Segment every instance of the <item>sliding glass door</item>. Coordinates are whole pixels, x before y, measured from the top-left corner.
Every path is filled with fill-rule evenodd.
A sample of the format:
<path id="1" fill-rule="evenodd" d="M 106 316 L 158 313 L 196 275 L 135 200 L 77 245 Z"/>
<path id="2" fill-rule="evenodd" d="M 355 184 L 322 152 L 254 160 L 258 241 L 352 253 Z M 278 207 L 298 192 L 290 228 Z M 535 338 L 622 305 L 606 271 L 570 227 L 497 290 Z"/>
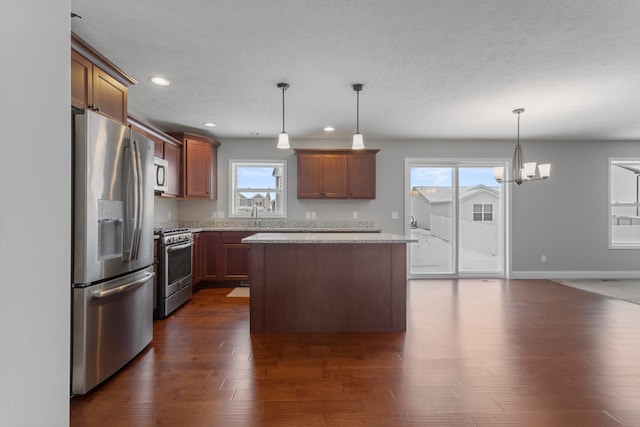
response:
<path id="1" fill-rule="evenodd" d="M 435 162 L 422 159 L 407 159 L 406 172 L 408 184 L 407 206 L 410 235 L 419 241 L 409 246 L 409 276 L 414 277 L 504 277 L 505 269 L 504 243 L 505 239 L 505 206 L 502 188 L 493 177 L 493 167 L 505 165 L 501 163 L 471 161 Z"/>

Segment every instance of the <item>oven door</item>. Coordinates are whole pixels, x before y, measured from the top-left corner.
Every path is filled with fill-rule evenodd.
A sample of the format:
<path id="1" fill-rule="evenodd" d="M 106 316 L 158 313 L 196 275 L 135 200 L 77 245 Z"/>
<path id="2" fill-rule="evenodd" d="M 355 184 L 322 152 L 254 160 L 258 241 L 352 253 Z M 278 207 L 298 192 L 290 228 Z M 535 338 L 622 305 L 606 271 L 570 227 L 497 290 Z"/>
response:
<path id="1" fill-rule="evenodd" d="M 192 276 L 192 252 L 194 243 L 191 241 L 190 242 L 167 246 L 164 251 L 164 271 L 165 285 L 162 290 L 164 294 L 163 297 L 168 297 L 183 287 L 187 284 L 191 284 Z"/>

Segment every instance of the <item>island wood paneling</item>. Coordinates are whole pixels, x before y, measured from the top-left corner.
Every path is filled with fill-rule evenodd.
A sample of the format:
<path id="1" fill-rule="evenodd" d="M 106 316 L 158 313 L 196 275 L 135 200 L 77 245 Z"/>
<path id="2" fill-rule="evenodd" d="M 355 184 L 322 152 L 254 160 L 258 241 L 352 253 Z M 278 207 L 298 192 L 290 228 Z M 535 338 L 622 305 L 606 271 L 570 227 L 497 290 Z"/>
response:
<path id="1" fill-rule="evenodd" d="M 268 332 L 276 333 L 299 332 L 380 332 L 403 331 L 406 326 L 406 243 L 333 243 L 311 244 L 270 243 L 264 244 L 252 243 L 251 271 L 253 296 L 251 303 L 251 332 L 257 333 Z"/>

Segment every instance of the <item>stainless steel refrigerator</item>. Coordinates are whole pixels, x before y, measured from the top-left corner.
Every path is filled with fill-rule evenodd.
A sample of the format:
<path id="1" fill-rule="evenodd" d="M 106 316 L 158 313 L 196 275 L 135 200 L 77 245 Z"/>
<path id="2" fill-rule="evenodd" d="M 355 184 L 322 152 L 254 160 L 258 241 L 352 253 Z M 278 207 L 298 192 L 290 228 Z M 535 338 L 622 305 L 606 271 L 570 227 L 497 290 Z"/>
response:
<path id="1" fill-rule="evenodd" d="M 114 373 L 144 349 L 152 341 L 153 305 L 153 173 L 154 143 L 144 136 L 131 131 L 128 127 L 92 111 L 72 112 L 74 169 L 73 192 L 73 227 L 72 340 L 71 394 L 84 394 Z"/>

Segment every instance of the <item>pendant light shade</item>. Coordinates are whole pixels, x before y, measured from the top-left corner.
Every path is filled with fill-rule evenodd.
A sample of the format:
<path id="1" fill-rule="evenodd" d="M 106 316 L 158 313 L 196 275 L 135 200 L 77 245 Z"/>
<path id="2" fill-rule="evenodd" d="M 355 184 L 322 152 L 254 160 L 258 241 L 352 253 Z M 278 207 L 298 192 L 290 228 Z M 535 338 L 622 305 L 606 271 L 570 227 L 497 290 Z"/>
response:
<path id="1" fill-rule="evenodd" d="M 281 132 L 279 135 L 277 146 L 278 149 L 289 149 L 290 147 L 288 134 L 285 132 Z"/>
<path id="2" fill-rule="evenodd" d="M 282 89 L 282 131 L 279 135 L 277 146 L 278 149 L 289 149 L 290 147 L 289 141 L 289 137 L 285 130 L 285 92 L 291 85 L 282 82 L 277 84 L 278 88 Z"/>
<path id="3" fill-rule="evenodd" d="M 359 93 L 363 88 L 363 84 L 356 83 L 351 86 L 356 93 L 357 97 L 357 111 L 356 120 L 357 118 L 356 132 L 353 136 L 352 149 L 357 150 L 365 148 L 362 135 L 359 131 Z"/>
<path id="4" fill-rule="evenodd" d="M 535 180 L 543 180 L 549 178 L 551 165 L 549 164 L 543 164 L 537 165 L 536 162 L 524 162 L 524 157 L 520 143 L 520 115 L 525 111 L 524 108 L 513 109 L 513 113 L 518 115 L 517 136 L 517 142 L 513 156 L 512 163 L 512 177 L 505 176 L 505 167 L 494 167 L 494 177 L 498 183 L 515 183 L 519 186 L 524 182 Z M 536 178 L 536 170 L 538 170 L 538 175 Z"/>

